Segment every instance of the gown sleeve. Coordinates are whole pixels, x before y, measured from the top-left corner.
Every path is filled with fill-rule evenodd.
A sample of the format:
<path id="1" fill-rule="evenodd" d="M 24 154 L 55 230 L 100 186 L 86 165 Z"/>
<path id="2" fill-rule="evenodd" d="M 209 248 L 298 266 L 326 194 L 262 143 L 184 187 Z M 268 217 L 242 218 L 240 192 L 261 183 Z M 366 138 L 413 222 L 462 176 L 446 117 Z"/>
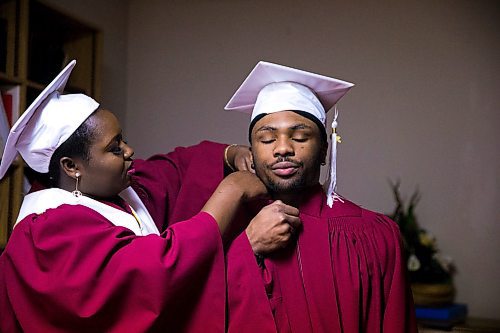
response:
<path id="1" fill-rule="evenodd" d="M 199 212 L 220 182 L 224 176 L 224 165 L 223 156 L 226 145 L 207 141 L 203 141 L 197 145 L 186 147 L 178 147 L 172 153 L 155 155 L 146 160 L 134 160 L 135 173 L 132 179 L 132 186 L 148 209 L 160 232 L 172 223 L 187 219 Z"/>
<path id="2" fill-rule="evenodd" d="M 7 290 L 7 286 L 5 274 L 1 273 L 6 271 L 4 257 L 0 256 L 0 310 L 0 332 L 22 332 L 22 329 L 16 319 L 16 317 L 9 300 L 9 296 Z"/>
<path id="3" fill-rule="evenodd" d="M 249 241 L 245 232 L 242 232 L 230 245 L 226 255 L 227 279 L 227 297 L 228 333 L 249 333 L 253 332 L 266 333 L 277 332 L 272 313 L 272 304 L 269 303 L 266 292 L 271 287 L 267 283 L 272 283 L 265 268 L 258 266 Z"/>
<path id="4" fill-rule="evenodd" d="M 378 219 L 390 228 L 392 238 L 387 239 L 387 247 L 391 253 L 381 257 L 382 263 L 385 267 L 384 284 L 385 309 L 383 319 L 383 332 L 388 333 L 410 333 L 417 332 L 417 327 L 412 295 L 408 280 L 402 246 L 402 240 L 399 229 L 395 222 L 382 215 L 378 215 Z"/>
<path id="5" fill-rule="evenodd" d="M 1 274 L 7 288 L 0 291 L 0 305 L 8 305 L 1 309 L 7 320 L 0 323 L 0 331 L 16 331 L 15 325 L 28 332 L 135 332 L 156 331 L 167 328 L 175 332 L 191 332 L 206 329 L 212 332 L 224 332 L 225 288 L 224 255 L 221 237 L 214 219 L 207 213 L 200 213 L 189 220 L 177 223 L 165 231 L 162 235 L 136 236 L 126 228 L 114 226 L 100 214 L 84 206 L 63 205 L 55 209 L 51 209 L 40 215 L 30 214 L 15 228 L 8 245 L 0 260 Z"/>
<path id="6" fill-rule="evenodd" d="M 397 224 L 382 214 L 363 210 L 361 217 L 342 217 L 334 218 L 331 222 L 331 240 L 332 248 L 330 253 L 335 287 L 334 291 L 338 308 L 339 321 L 345 332 L 358 331 L 389 333 L 417 333 L 417 327 L 410 289 L 407 278 L 402 249 L 402 241 Z"/>

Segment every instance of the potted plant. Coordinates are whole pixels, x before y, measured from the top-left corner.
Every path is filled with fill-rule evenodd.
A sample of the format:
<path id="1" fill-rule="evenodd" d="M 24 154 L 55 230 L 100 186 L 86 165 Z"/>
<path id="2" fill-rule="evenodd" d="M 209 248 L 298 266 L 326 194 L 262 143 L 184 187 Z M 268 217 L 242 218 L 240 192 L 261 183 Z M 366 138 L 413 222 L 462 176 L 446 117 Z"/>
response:
<path id="1" fill-rule="evenodd" d="M 396 204 L 396 206 L 393 213 L 389 215 L 399 226 L 403 239 L 407 266 L 415 304 L 429 306 L 436 306 L 449 304 L 453 302 L 455 293 L 453 282 L 454 267 L 451 258 L 443 255 L 438 249 L 436 239 L 426 230 L 419 226 L 415 213 L 415 209 L 420 199 L 420 194 L 417 188 L 412 195 L 407 204 L 402 200 L 399 189 L 400 185 L 400 180 L 395 183 L 390 182 Z"/>

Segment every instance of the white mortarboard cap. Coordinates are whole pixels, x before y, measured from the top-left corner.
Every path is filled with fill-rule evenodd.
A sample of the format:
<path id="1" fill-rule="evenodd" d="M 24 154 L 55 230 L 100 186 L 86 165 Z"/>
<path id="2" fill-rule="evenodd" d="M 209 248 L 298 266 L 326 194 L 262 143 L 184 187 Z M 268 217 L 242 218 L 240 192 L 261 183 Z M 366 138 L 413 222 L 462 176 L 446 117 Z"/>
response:
<path id="1" fill-rule="evenodd" d="M 71 134 L 98 108 L 99 104 L 92 98 L 83 94 L 62 94 L 76 61 L 72 60 L 41 93 L 21 116 L 12 127 L 8 136 L 0 166 L 0 179 L 3 177 L 16 156 L 18 151 L 29 166 L 34 170 L 41 173 L 47 173 L 49 168 L 50 160 L 55 150 L 68 139 Z"/>
<path id="2" fill-rule="evenodd" d="M 345 81 L 293 68 L 267 62 L 260 61 L 251 72 L 226 105 L 224 110 L 252 113 L 251 120 L 259 115 L 288 110 L 302 111 L 310 113 L 321 121 L 325 125 L 326 113 L 355 84 Z"/>
<path id="3" fill-rule="evenodd" d="M 259 115 L 283 111 L 301 111 L 309 113 L 315 117 L 326 127 L 326 113 L 355 85 L 349 82 L 268 62 L 260 61 L 254 68 L 226 105 L 224 110 L 252 113 L 251 122 Z M 339 197 L 335 194 L 336 182 L 336 155 L 337 135 L 334 129 L 332 136 L 330 159 L 329 185 L 327 192 L 327 203 L 331 208 L 334 200 Z M 337 109 L 332 125 L 335 130 L 337 124 Z"/>

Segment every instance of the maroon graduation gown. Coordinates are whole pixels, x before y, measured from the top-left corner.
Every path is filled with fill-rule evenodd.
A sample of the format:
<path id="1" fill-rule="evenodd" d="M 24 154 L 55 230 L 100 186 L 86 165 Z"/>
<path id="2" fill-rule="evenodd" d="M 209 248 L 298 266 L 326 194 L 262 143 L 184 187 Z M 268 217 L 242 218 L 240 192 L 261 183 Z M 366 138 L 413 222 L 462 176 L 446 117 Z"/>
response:
<path id="1" fill-rule="evenodd" d="M 201 206 L 194 200 L 198 208 L 195 216 L 171 226 L 161 235 L 136 236 L 128 229 L 114 225 L 89 207 L 62 205 L 39 215 L 31 214 L 17 224 L 4 252 L 0 257 L 0 332 L 139 332 L 152 331 L 195 332 L 204 331 L 223 332 L 225 319 L 225 274 L 223 248 L 218 228 L 212 217 L 205 213 L 196 214 Z M 158 155 L 147 161 L 136 161 L 137 173 L 133 180 L 134 187 L 156 221 L 166 221 L 169 209 L 175 206 L 180 193 L 190 190 L 190 179 L 198 176 L 198 171 L 214 175 L 204 180 L 207 188 L 214 188 L 222 176 L 223 145 L 204 142 L 197 146 L 177 149 L 169 155 Z M 189 205 L 189 196 L 182 194 L 183 204 Z"/>
<path id="2" fill-rule="evenodd" d="M 322 187 L 318 185 L 304 195 L 305 201 L 299 209 L 303 227 L 294 245 L 265 260 L 265 269 L 259 269 L 247 237 L 244 232 L 233 241 L 226 253 L 228 300 L 228 331 L 237 333 L 252 332 L 364 332 L 407 333 L 416 332 L 416 325 L 411 294 L 406 278 L 404 262 L 401 251 L 401 239 L 397 225 L 386 217 L 364 209 L 346 200 L 334 202 L 333 208 L 328 208 Z M 188 209 L 182 212 L 189 215 Z"/>
<path id="3" fill-rule="evenodd" d="M 348 201 L 336 201 L 331 210 L 326 204 L 326 199 L 322 189 L 319 185 L 310 193 L 306 193 L 306 201 L 300 208 L 300 215 L 303 225 L 295 245 L 272 258 L 266 259 L 267 274 L 266 285 L 277 327 L 279 332 L 365 332 L 406 333 L 417 332 L 412 299 L 406 275 L 399 230 L 395 223 L 383 215 L 368 211 Z"/>

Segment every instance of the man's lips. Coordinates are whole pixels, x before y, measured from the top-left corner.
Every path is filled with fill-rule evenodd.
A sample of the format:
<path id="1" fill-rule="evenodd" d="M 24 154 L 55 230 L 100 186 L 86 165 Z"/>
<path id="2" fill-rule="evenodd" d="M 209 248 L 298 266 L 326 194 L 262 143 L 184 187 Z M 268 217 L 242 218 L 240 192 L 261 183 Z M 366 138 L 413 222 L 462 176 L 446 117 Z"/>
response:
<path id="1" fill-rule="evenodd" d="M 273 173 L 279 176 L 283 177 L 290 176 L 296 173 L 299 167 L 299 165 L 295 163 L 286 161 L 284 162 L 278 162 L 272 165 L 271 169 Z"/>

